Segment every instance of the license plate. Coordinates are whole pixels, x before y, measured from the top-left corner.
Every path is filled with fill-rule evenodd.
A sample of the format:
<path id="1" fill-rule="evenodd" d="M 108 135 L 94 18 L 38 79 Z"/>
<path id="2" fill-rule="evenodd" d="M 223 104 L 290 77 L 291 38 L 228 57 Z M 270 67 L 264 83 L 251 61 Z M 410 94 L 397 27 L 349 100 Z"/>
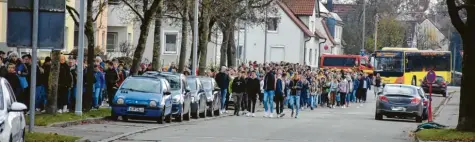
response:
<path id="1" fill-rule="evenodd" d="M 392 110 L 395 111 L 406 111 L 406 108 L 402 107 L 392 107 Z"/>
<path id="2" fill-rule="evenodd" d="M 130 107 L 129 106 L 128 111 L 133 112 L 144 112 L 144 108 L 140 107 Z"/>

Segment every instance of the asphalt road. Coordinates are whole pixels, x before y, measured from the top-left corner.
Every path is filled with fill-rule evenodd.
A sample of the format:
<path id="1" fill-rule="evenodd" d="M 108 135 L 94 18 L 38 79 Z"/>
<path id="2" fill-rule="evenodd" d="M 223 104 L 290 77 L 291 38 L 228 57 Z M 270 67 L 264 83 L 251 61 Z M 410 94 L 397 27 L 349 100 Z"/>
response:
<path id="1" fill-rule="evenodd" d="M 290 118 L 289 110 L 285 111 L 287 115 L 283 118 L 263 118 L 263 112 L 256 114 L 257 117 L 233 116 L 216 119 L 209 121 L 197 121 L 174 126 L 161 128 L 131 135 L 115 140 L 118 142 L 149 142 L 153 141 L 162 142 L 183 142 L 187 141 L 198 142 L 245 142 L 329 142 L 379 142 L 383 141 L 388 142 L 410 142 L 409 131 L 414 130 L 418 124 L 413 120 L 398 120 L 385 118 L 385 120 L 381 121 L 374 120 L 375 98 L 373 94 L 368 93 L 368 101 L 364 104 L 353 104 L 348 108 L 337 108 L 333 109 L 325 108 L 320 108 L 313 110 L 305 110 L 301 112 L 298 119 Z M 438 95 L 434 95 L 433 100 L 433 106 L 436 107 L 445 99 Z"/>

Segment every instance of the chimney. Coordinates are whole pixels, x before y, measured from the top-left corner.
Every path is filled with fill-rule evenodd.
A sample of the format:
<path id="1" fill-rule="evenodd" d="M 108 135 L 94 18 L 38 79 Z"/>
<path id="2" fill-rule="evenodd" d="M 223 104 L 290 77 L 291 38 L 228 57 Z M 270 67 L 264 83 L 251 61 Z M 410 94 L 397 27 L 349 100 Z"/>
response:
<path id="1" fill-rule="evenodd" d="M 333 0 L 327 0 L 327 8 L 329 12 L 333 12 Z"/>

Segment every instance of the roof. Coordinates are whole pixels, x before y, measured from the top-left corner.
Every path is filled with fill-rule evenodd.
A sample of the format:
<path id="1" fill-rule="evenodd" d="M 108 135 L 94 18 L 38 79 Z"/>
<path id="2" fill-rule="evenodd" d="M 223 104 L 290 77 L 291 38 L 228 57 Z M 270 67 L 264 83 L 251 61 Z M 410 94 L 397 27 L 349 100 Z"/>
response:
<path id="1" fill-rule="evenodd" d="M 295 15 L 300 16 L 312 16 L 314 11 L 315 4 L 315 0 L 283 0 L 281 1 L 290 8 Z"/>
<path id="2" fill-rule="evenodd" d="M 325 30 L 329 40 L 335 45 L 339 44 L 334 40 L 334 39 L 330 32 L 326 23 L 326 20 L 321 20 L 323 26 Z"/>
<path id="3" fill-rule="evenodd" d="M 358 6 L 359 5 L 353 4 L 333 4 L 333 10 L 332 12 L 336 13 L 341 16 L 344 17 L 350 13 L 355 11 Z"/>
<path id="4" fill-rule="evenodd" d="M 333 12 L 330 12 L 330 15 L 337 21 L 341 22 L 342 20 L 338 14 Z"/>
<path id="5" fill-rule="evenodd" d="M 296 16 L 292 11 L 287 5 L 280 1 L 277 1 L 277 3 L 287 15 L 302 31 L 306 36 L 310 36 L 311 37 L 315 36 L 303 22 L 297 17 Z"/>

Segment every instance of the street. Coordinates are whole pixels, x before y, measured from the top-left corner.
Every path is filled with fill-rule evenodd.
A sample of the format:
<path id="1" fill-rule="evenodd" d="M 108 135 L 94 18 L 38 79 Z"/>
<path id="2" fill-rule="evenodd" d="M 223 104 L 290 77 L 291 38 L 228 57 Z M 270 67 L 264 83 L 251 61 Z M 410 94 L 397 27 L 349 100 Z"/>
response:
<path id="1" fill-rule="evenodd" d="M 300 142 L 310 141 L 341 142 L 351 141 L 356 142 L 381 141 L 396 142 L 407 142 L 412 140 L 409 137 L 409 131 L 414 130 L 418 124 L 413 120 L 403 120 L 387 119 L 380 121 L 374 120 L 375 98 L 371 91 L 368 91 L 368 102 L 362 105 L 356 104 L 344 109 L 340 108 L 331 109 L 327 108 L 319 108 L 312 111 L 308 109 L 301 112 L 298 119 L 290 118 L 290 114 L 289 109 L 285 111 L 287 115 L 283 118 L 263 118 L 263 112 L 256 114 L 256 117 L 234 116 L 226 117 L 209 121 L 199 121 L 170 127 L 166 127 L 127 136 L 115 141 L 120 142 L 129 142 L 152 141 L 175 142 L 191 141 L 196 142 L 212 142 L 235 141 L 260 142 L 264 141 L 273 142 L 287 142 L 291 141 Z M 433 100 L 433 105 L 435 109 L 445 99 L 439 95 L 434 95 Z"/>

